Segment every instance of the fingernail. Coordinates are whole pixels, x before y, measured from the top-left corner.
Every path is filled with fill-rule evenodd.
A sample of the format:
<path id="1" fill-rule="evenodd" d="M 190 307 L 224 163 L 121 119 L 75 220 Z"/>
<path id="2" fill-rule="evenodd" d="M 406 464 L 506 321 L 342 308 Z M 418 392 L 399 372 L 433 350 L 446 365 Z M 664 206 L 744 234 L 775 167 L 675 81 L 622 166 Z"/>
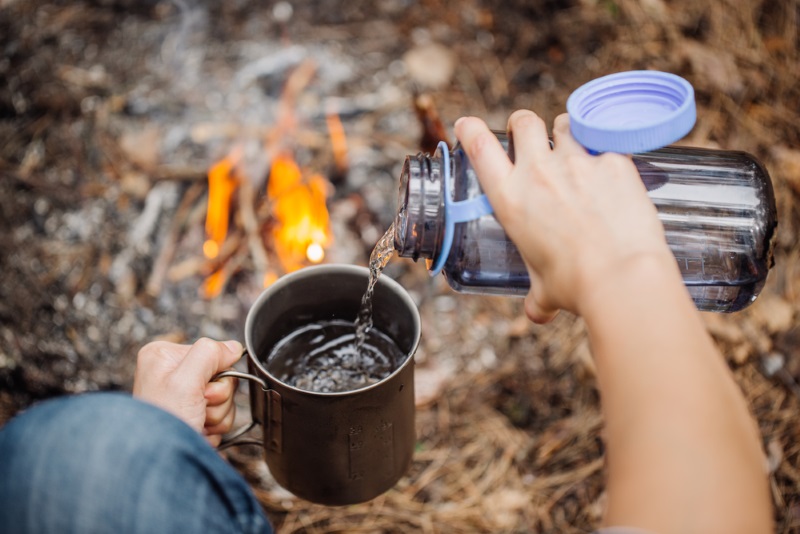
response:
<path id="1" fill-rule="evenodd" d="M 243 351 L 243 347 L 241 343 L 235 340 L 227 340 L 229 341 L 224 341 L 223 344 L 231 351 L 236 353 L 240 353 Z"/>
<path id="2" fill-rule="evenodd" d="M 460 123 L 464 121 L 467 118 L 465 117 L 461 117 L 455 121 L 454 126 L 456 128 L 458 127 Z"/>

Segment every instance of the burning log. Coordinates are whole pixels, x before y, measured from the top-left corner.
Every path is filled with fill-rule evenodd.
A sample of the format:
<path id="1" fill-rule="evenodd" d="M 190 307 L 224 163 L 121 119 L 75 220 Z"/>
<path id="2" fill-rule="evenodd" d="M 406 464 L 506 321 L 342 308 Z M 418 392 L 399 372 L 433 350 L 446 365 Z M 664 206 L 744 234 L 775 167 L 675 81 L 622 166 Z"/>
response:
<path id="1" fill-rule="evenodd" d="M 330 185 L 324 177 L 318 174 L 305 177 L 294 159 L 286 152 L 277 156 L 272 163 L 267 188 L 267 201 L 259 209 L 255 188 L 250 180 L 242 178 L 236 164 L 238 155 L 234 152 L 213 166 L 209 173 L 209 195 L 206 228 L 207 239 L 203 247 L 206 260 L 202 262 L 194 261 L 170 269 L 170 277 L 180 277 L 204 271 L 213 265 L 213 271 L 205 280 L 201 289 L 204 298 L 213 298 L 220 294 L 230 277 L 244 265 L 248 257 L 252 259 L 256 272 L 266 287 L 278 277 L 270 268 L 269 253 L 265 245 L 263 229 L 269 216 L 274 220 L 270 234 L 274 251 L 284 273 L 296 270 L 308 264 L 323 262 L 326 247 L 331 243 L 332 235 L 326 202 Z M 235 233 L 228 236 L 228 228 L 232 195 L 238 189 L 239 226 Z"/>
<path id="2" fill-rule="evenodd" d="M 233 256 L 203 281 L 202 292 L 203 296 L 208 299 L 213 298 L 221 294 L 231 276 L 241 268 L 248 256 L 248 249 L 245 247 L 237 247 Z"/>

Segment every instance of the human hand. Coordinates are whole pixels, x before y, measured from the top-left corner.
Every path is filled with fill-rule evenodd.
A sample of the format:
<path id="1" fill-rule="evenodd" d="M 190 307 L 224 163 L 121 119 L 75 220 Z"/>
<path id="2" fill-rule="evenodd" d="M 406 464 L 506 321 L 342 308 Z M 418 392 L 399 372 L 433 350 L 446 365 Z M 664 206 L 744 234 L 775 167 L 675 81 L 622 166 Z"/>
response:
<path id="1" fill-rule="evenodd" d="M 214 375 L 232 366 L 242 355 L 244 347 L 237 341 L 218 342 L 202 337 L 192 345 L 184 345 L 161 341 L 148 343 L 138 353 L 132 395 L 158 406 L 174 414 L 206 437 L 213 446 L 219 445 L 222 435 L 231 429 L 235 414 L 234 394 L 237 380 L 230 378 L 209 382 Z"/>
<path id="2" fill-rule="evenodd" d="M 561 308 L 579 314 L 599 287 L 615 276 L 622 276 L 645 258 L 674 263 L 654 206 L 647 196 L 645 187 L 630 157 L 610 153 L 592 156 L 571 136 L 568 116 L 564 114 L 556 118 L 553 131 L 554 147 L 551 151 L 545 123 L 534 112 L 521 110 L 512 114 L 508 122 L 509 135 L 513 136 L 515 159 L 513 164 L 502 146 L 483 121 L 473 117 L 459 119 L 455 125 L 455 133 L 464 148 L 499 221 L 519 250 L 529 270 L 531 287 L 525 302 L 526 313 L 535 322 L 548 322 Z"/>

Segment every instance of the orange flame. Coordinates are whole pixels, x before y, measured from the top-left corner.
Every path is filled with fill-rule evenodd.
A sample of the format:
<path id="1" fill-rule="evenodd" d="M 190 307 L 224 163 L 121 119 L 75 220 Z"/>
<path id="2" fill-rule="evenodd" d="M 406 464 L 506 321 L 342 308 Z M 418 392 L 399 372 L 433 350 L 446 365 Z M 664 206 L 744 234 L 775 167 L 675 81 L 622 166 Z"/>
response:
<path id="1" fill-rule="evenodd" d="M 203 245 L 204 255 L 209 259 L 216 259 L 227 236 L 230 214 L 231 199 L 239 184 L 239 173 L 237 166 L 241 153 L 239 149 L 234 149 L 226 157 L 212 165 L 208 172 L 208 198 L 205 228 L 207 238 Z M 202 291 L 204 298 L 213 298 L 219 295 L 224 288 L 230 275 L 230 269 L 226 269 L 226 265 L 222 265 L 204 280 Z"/>
<path id="2" fill-rule="evenodd" d="M 208 299 L 217 297 L 222 291 L 227 281 L 227 275 L 224 268 L 220 268 L 205 279 L 203 283 L 202 290 L 203 296 Z"/>
<path id="3" fill-rule="evenodd" d="M 300 169 L 294 160 L 288 154 L 284 153 L 275 158 L 271 168 L 267 190 L 268 197 L 273 203 L 273 211 L 277 224 L 273 231 L 275 250 L 286 272 L 297 270 L 306 262 L 319 263 L 324 259 L 326 246 L 330 244 L 332 238 L 329 226 L 329 216 L 326 204 L 328 181 L 317 173 L 304 180 Z"/>
<path id="4" fill-rule="evenodd" d="M 209 193 L 205 227 L 207 239 L 203 246 L 204 255 L 210 259 L 216 258 L 227 235 L 229 220 L 229 211 L 231 198 L 239 183 L 238 171 L 236 166 L 241 155 L 239 150 L 234 150 L 224 158 L 216 163 L 209 169 L 208 176 Z"/>
<path id="5" fill-rule="evenodd" d="M 262 281 L 264 289 L 270 286 L 278 280 L 278 275 L 273 271 L 267 271 L 264 276 Z"/>

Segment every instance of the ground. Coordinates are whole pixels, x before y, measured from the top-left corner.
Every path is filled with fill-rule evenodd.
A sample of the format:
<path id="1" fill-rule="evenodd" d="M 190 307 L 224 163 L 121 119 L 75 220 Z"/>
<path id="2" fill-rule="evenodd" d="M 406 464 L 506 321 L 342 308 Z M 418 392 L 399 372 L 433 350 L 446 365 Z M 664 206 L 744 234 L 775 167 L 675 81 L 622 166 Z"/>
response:
<path id="1" fill-rule="evenodd" d="M 129 390 L 137 349 L 151 339 L 241 338 L 245 313 L 261 289 L 261 265 L 244 244 L 220 297 L 206 300 L 200 290 L 214 264 L 202 258 L 207 168 L 237 145 L 245 155 L 243 166 L 261 196 L 271 154 L 261 146 L 278 135 L 304 169 L 325 174 L 333 184 L 329 204 L 335 240 L 325 260 L 366 265 L 367 254 L 393 217 L 397 182 L 403 158 L 424 146 L 425 130 L 412 105 L 415 97 L 428 103 L 427 121 L 440 118 L 451 143 L 453 120 L 465 114 L 479 115 L 500 130 L 513 109 L 532 108 L 551 123 L 575 88 L 596 77 L 621 70 L 658 69 L 685 76 L 695 87 L 699 121 L 681 144 L 751 152 L 767 166 L 774 184 L 779 214 L 776 264 L 758 301 L 742 313 L 703 316 L 757 418 L 768 457 L 777 532 L 800 532 L 800 402 L 797 313 L 800 278 L 797 196 L 800 192 L 800 35 L 800 6 L 796 0 L 695 0 L 370 1 L 223 2 L 103 0 L 0 0 L 0 244 L 0 423 L 39 399 L 100 389 Z M 458 295 L 427 275 L 422 265 L 395 258 L 385 272 L 407 287 L 418 303 L 424 325 L 417 367 L 421 397 L 417 415 L 418 446 L 411 472 L 393 490 L 367 504 L 331 509 L 298 501 L 273 483 L 256 449 L 233 450 L 228 457 L 249 480 L 281 532 L 587 532 L 598 526 L 605 504 L 602 423 L 592 363 L 582 321 L 563 313 L 552 325 L 534 326 L 523 317 L 520 300 Z M 341 117 L 348 145 L 346 173 L 333 164 L 325 118 L 333 112 Z M 248 238 L 243 216 L 234 216 L 234 236 Z M 271 269 L 279 273 L 267 232 L 264 244 Z M 271 224 L 269 210 L 257 214 L 265 228 Z"/>

